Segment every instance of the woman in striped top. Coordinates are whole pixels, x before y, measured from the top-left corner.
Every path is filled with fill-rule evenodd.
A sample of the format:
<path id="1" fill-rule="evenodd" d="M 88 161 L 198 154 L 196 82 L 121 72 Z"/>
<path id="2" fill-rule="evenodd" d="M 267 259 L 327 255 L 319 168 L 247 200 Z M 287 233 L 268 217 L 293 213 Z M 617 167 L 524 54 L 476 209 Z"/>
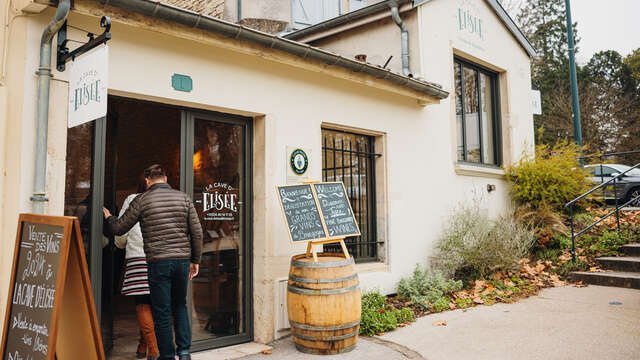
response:
<path id="1" fill-rule="evenodd" d="M 122 236 L 116 236 L 115 243 L 118 248 L 125 248 L 125 253 L 126 265 L 124 279 L 121 293 L 125 296 L 135 296 L 136 312 L 141 334 L 138 347 L 136 354 L 137 358 L 157 359 L 159 355 L 154 328 L 154 324 L 150 304 L 150 293 L 148 281 L 148 274 L 146 258 L 143 247 L 143 239 L 139 222 L 129 232 Z M 142 176 L 138 188 L 138 193 L 130 195 L 126 198 L 118 216 L 122 216 L 128 207 L 132 200 L 146 189 L 146 184 Z"/>

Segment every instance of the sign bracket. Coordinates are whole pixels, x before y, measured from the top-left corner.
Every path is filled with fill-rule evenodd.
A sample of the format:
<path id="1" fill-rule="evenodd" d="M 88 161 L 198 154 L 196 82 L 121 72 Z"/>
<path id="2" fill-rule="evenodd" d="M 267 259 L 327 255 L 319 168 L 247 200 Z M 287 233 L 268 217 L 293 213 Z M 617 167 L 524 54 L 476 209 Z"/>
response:
<path id="1" fill-rule="evenodd" d="M 100 21 L 100 26 L 105 29 L 103 33 L 97 37 L 92 32 L 87 32 L 88 39 L 90 40 L 72 51 L 69 51 L 67 44 L 70 39 L 67 39 L 67 22 L 66 20 L 58 32 L 57 57 L 56 67 L 58 71 L 63 72 L 66 68 L 66 62 L 70 59 L 75 60 L 75 58 L 89 51 L 102 44 L 107 44 L 105 43 L 111 39 L 110 27 L 111 29 L 111 19 L 107 16 L 103 16 Z"/>

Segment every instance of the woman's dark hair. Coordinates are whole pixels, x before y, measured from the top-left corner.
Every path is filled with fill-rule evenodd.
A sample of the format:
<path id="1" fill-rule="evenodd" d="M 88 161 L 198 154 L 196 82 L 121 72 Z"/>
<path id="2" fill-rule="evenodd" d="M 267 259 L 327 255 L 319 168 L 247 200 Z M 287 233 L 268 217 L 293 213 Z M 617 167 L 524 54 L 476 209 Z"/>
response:
<path id="1" fill-rule="evenodd" d="M 162 178 L 166 176 L 166 174 L 162 166 L 158 164 L 154 164 L 147 168 L 144 172 L 144 177 L 148 179 L 153 180 L 160 178 Z"/>
<path id="2" fill-rule="evenodd" d="M 137 193 L 142 193 L 146 191 L 146 182 L 145 178 L 144 173 L 141 173 L 139 177 L 138 182 Z"/>

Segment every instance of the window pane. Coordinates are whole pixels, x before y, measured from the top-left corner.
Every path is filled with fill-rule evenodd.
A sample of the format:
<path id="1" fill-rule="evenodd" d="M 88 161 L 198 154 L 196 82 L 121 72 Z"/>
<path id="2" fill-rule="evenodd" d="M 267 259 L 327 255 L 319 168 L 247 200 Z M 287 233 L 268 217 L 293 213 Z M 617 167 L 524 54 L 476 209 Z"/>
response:
<path id="1" fill-rule="evenodd" d="M 492 86 L 490 77 L 486 74 L 480 73 L 480 84 L 481 106 L 482 131 L 483 159 L 483 163 L 492 164 L 496 164 L 495 158 L 494 139 L 494 126 L 492 102 Z"/>
<path id="2" fill-rule="evenodd" d="M 477 72 L 474 70 L 463 66 L 464 78 L 464 103 L 466 152 L 466 161 L 471 162 L 480 162 L 480 145 L 478 113 L 479 108 L 478 104 L 477 77 Z"/>
<path id="3" fill-rule="evenodd" d="M 464 161 L 464 156 L 463 121 L 462 96 L 461 69 L 461 64 L 457 63 L 454 63 L 455 89 L 456 122 L 457 140 L 457 161 Z"/>

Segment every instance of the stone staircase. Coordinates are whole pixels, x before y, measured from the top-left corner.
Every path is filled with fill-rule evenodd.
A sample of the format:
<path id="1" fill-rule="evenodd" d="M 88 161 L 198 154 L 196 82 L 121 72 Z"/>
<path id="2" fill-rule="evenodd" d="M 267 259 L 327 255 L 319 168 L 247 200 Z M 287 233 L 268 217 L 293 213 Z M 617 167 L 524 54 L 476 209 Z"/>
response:
<path id="1" fill-rule="evenodd" d="M 640 244 L 629 244 L 622 247 L 621 250 L 625 256 L 617 257 L 603 257 L 595 259 L 603 268 L 612 271 L 600 272 L 574 272 L 571 274 L 574 281 L 582 281 L 589 284 L 605 286 L 610 286 L 640 289 Z"/>

